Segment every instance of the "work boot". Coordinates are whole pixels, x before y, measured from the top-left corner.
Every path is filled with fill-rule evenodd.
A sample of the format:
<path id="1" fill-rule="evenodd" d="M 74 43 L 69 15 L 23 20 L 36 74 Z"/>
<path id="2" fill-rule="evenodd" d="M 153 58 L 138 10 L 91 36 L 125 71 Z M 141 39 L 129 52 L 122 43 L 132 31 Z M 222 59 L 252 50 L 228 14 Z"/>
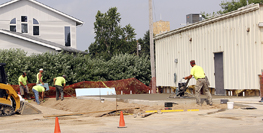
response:
<path id="1" fill-rule="evenodd" d="M 196 103 L 197 105 L 202 106 L 202 104 L 200 103 Z"/>
<path id="2" fill-rule="evenodd" d="M 203 98 L 201 98 L 201 106 L 205 101 L 208 106 L 208 100 Z"/>

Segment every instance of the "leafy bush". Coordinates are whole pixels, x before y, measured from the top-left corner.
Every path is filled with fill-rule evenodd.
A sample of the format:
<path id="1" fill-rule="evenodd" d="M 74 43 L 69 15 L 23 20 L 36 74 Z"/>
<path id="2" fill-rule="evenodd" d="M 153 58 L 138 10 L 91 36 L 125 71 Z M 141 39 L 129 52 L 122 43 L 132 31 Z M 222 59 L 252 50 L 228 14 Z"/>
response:
<path id="1" fill-rule="evenodd" d="M 52 85 L 53 83 L 53 78 L 64 75 L 67 75 L 67 84 L 71 84 L 83 81 L 107 81 L 125 79 L 134 77 L 142 82 L 147 85 L 149 84 L 151 77 L 150 65 L 150 61 L 148 56 L 144 56 L 140 57 L 128 54 L 122 54 L 114 56 L 108 62 L 101 58 L 97 58 L 93 59 L 87 55 L 77 54 L 78 55 L 63 53 L 64 52 L 56 53 L 49 53 L 37 54 L 29 56 L 25 56 L 28 54 L 26 52 L 20 49 L 12 49 L 8 50 L 0 50 L 0 63 L 6 63 L 6 72 L 8 76 L 9 83 L 14 85 L 18 84 L 18 78 L 23 72 L 27 73 L 29 83 L 36 83 L 36 76 L 40 68 L 44 69 L 43 77 L 43 81 Z"/>

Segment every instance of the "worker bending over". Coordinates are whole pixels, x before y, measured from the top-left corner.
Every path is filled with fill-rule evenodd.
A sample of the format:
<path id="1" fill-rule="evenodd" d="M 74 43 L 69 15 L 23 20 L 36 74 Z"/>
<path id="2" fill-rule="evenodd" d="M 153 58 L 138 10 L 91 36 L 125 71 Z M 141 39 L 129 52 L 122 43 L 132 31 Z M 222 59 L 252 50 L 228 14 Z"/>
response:
<path id="1" fill-rule="evenodd" d="M 44 101 L 44 96 L 45 88 L 43 86 L 37 85 L 33 87 L 32 90 L 33 91 L 35 96 L 35 102 L 36 100 L 37 104 L 40 104 L 39 97 L 39 92 L 41 92 L 42 101 Z"/>
<path id="2" fill-rule="evenodd" d="M 63 90 L 66 85 L 66 79 L 65 81 L 66 75 L 61 76 L 63 77 L 57 77 L 53 79 L 54 84 L 56 88 L 56 100 L 59 100 L 59 91 L 61 94 L 61 101 L 65 100 L 64 99 L 64 95 Z M 63 87 L 62 85 L 63 83 Z"/>
<path id="3" fill-rule="evenodd" d="M 193 75 L 196 80 L 195 90 L 196 104 L 200 105 L 201 107 L 200 91 L 202 87 L 205 91 L 206 96 L 207 96 L 208 103 L 211 107 L 212 103 L 212 97 L 209 90 L 207 82 L 205 78 L 205 74 L 202 67 L 196 65 L 194 60 L 192 60 L 191 59 L 190 64 L 192 67 L 190 75 L 186 77 L 184 77 L 185 81 L 187 79 L 191 79 Z"/>

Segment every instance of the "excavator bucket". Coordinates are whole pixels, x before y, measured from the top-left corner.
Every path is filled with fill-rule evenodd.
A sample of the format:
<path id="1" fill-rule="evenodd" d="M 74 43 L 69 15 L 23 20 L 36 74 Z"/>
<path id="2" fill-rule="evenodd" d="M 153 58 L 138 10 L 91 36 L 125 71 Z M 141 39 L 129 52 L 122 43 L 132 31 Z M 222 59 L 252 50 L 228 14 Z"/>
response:
<path id="1" fill-rule="evenodd" d="M 24 102 L 21 102 L 22 107 L 21 111 L 21 115 L 26 115 L 37 114 L 41 114 L 42 112 L 33 106 L 28 103 Z"/>

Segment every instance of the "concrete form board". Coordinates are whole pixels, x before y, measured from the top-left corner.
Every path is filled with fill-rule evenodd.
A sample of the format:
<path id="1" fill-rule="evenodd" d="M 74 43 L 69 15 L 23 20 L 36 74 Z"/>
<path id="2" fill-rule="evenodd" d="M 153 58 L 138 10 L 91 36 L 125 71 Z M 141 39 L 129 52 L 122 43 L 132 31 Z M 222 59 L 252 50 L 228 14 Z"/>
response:
<path id="1" fill-rule="evenodd" d="M 258 79 L 258 75 L 263 67 L 262 59 L 263 47 L 263 35 L 262 37 L 263 28 L 258 27 L 258 23 L 263 22 L 262 15 L 263 17 L 262 5 L 255 4 L 240 10 L 236 11 L 217 17 L 213 19 L 200 22 L 166 33 L 159 35 L 155 37 L 156 43 L 156 76 L 157 86 L 173 86 L 177 87 L 178 82 L 181 78 L 190 74 L 191 67 L 189 61 L 193 59 L 196 60 L 197 65 L 202 66 L 210 81 L 211 87 L 215 87 L 214 66 L 214 53 L 223 52 L 224 57 L 224 89 L 259 89 Z M 178 81 L 174 83 L 174 73 L 176 73 Z M 195 84 L 195 79 L 192 79 L 189 85 Z M 173 62 L 178 58 L 178 63 Z"/>

